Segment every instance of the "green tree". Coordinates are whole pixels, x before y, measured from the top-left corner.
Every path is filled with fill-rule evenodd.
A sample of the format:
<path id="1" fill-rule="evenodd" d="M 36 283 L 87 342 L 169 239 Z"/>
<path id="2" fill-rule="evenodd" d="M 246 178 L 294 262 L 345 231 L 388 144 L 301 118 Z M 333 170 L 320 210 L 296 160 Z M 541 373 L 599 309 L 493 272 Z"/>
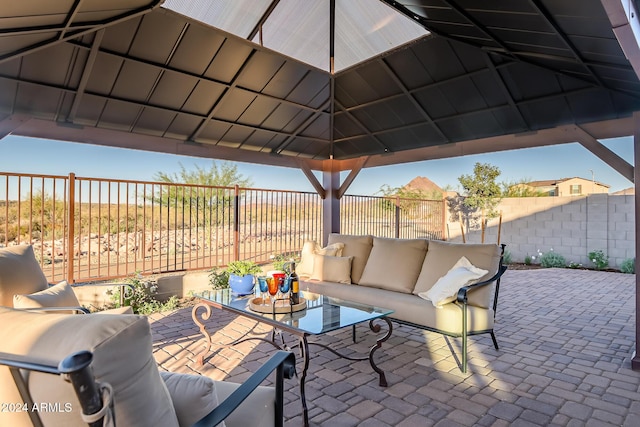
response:
<path id="1" fill-rule="evenodd" d="M 481 216 L 482 242 L 484 242 L 484 236 L 487 219 L 498 216 L 496 208 L 501 199 L 501 190 L 499 184 L 495 181 L 501 173 L 499 167 L 488 164 L 476 162 L 474 166 L 473 175 L 461 175 L 458 179 L 463 189 L 465 197 L 463 204 L 471 209 L 480 210 Z"/>
<path id="2" fill-rule="evenodd" d="M 414 188 L 398 187 L 392 187 L 387 184 L 383 184 L 377 192 L 385 198 L 380 201 L 382 208 L 388 210 L 395 210 L 396 204 L 396 196 L 399 200 L 399 207 L 407 212 L 409 212 L 419 206 L 421 200 L 441 200 L 443 196 L 442 192 L 436 191 L 432 191 L 430 192 Z"/>
<path id="3" fill-rule="evenodd" d="M 154 179 L 161 182 L 195 184 L 205 186 L 220 186 L 229 187 L 237 185 L 241 187 L 249 187 L 253 185 L 252 180 L 238 172 L 238 166 L 230 162 L 222 162 L 219 166 L 214 160 L 211 167 L 207 170 L 196 165 L 194 170 L 187 170 L 180 162 L 180 172 L 172 175 L 161 171 L 154 173 Z"/>
<path id="4" fill-rule="evenodd" d="M 192 215 L 196 215 L 204 210 L 209 211 L 203 217 L 205 223 L 215 223 L 224 216 L 225 208 L 231 205 L 234 193 L 227 189 L 236 185 L 240 187 L 249 187 L 253 185 L 251 178 L 242 175 L 235 164 L 228 162 L 223 162 L 219 165 L 214 161 L 209 169 L 202 168 L 196 165 L 194 170 L 187 170 L 180 162 L 180 169 L 178 173 L 170 174 L 160 171 L 155 173 L 153 179 L 169 184 L 158 189 L 152 199 L 161 205 L 180 209 L 184 211 L 188 208 Z M 198 187 L 186 187 L 179 184 L 190 184 Z"/>

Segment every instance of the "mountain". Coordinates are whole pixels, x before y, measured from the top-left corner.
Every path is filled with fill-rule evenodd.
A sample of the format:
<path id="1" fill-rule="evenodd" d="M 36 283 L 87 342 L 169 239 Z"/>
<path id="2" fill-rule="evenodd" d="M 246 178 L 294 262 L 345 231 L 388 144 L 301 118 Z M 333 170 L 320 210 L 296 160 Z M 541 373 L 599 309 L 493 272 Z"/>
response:
<path id="1" fill-rule="evenodd" d="M 431 180 L 425 177 L 418 176 L 410 181 L 409 183 L 404 186 L 405 189 L 418 190 L 424 192 L 428 194 L 432 194 L 436 192 L 443 193 L 443 190 Z"/>

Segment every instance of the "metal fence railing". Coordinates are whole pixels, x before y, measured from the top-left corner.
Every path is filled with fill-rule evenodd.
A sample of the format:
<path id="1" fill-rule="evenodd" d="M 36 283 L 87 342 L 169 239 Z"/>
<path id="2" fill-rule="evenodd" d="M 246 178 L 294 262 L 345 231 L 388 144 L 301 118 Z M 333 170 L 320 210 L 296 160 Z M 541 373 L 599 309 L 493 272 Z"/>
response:
<path id="1" fill-rule="evenodd" d="M 345 234 L 369 234 L 380 237 L 401 238 L 423 238 L 444 240 L 445 218 L 445 206 L 443 200 L 431 200 L 384 197 L 346 195 L 341 200 L 341 232 Z"/>
<path id="2" fill-rule="evenodd" d="M 63 279 L 73 282 L 113 279 L 139 272 L 144 274 L 202 269 L 225 265 L 236 259 L 250 259 L 258 263 L 266 263 L 275 255 L 299 252 L 306 240 L 322 241 L 322 200 L 316 193 L 228 187 L 76 177 L 73 173 L 65 176 L 14 174 L 0 172 L 0 246 L 31 243 L 47 277 L 52 283 Z M 444 235 L 444 201 L 412 200 L 346 195 L 341 200 L 342 233 L 410 238 L 423 237 L 442 239 Z"/>

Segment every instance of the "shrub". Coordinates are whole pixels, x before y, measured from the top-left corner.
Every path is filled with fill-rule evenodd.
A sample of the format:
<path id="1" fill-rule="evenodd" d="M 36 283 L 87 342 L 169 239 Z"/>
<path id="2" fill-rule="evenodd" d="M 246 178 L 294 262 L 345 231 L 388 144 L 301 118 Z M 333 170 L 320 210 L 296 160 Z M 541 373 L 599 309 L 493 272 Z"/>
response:
<path id="1" fill-rule="evenodd" d="M 562 268 L 566 267 L 566 259 L 560 254 L 551 250 L 551 251 L 545 253 L 540 256 L 540 262 L 541 266 L 547 268 L 551 268 L 555 267 L 558 268 Z"/>
<path id="2" fill-rule="evenodd" d="M 512 263 L 512 255 L 510 251 L 506 249 L 503 255 L 503 264 L 507 265 Z"/>
<path id="3" fill-rule="evenodd" d="M 221 271 L 218 267 L 214 267 L 210 270 L 209 279 L 209 283 L 213 289 L 224 289 L 229 288 L 229 271 L 222 269 Z"/>
<path id="4" fill-rule="evenodd" d="M 299 263 L 300 256 L 296 256 L 292 253 L 287 254 L 281 253 L 282 254 L 271 255 L 271 259 L 274 270 L 284 271 L 285 265 L 292 261 Z"/>
<path id="5" fill-rule="evenodd" d="M 635 258 L 629 258 L 631 259 L 626 259 L 621 263 L 620 268 L 621 272 L 628 274 L 634 274 L 635 272 Z"/>
<path id="6" fill-rule="evenodd" d="M 568 267 L 573 269 L 577 269 L 582 267 L 582 264 L 573 261 L 568 264 Z"/>
<path id="7" fill-rule="evenodd" d="M 525 264 L 527 265 L 531 265 L 532 261 L 532 257 L 530 255 L 526 255 L 524 261 Z"/>
<path id="8" fill-rule="evenodd" d="M 167 302 L 163 303 L 159 302 L 155 297 L 157 293 L 158 287 L 156 283 L 150 280 L 143 280 L 141 274 L 137 273 L 126 280 L 132 287 L 125 287 L 124 306 L 131 306 L 134 313 L 146 315 L 158 312 L 177 308 L 179 304 L 179 300 L 176 296 L 172 296 Z M 120 286 L 114 291 L 109 292 L 114 306 L 119 308 L 120 304 Z"/>
<path id="9" fill-rule="evenodd" d="M 589 252 L 588 256 L 590 260 L 595 266 L 597 270 L 601 270 L 609 266 L 608 256 L 606 256 L 602 250 L 597 250 L 595 251 Z"/>

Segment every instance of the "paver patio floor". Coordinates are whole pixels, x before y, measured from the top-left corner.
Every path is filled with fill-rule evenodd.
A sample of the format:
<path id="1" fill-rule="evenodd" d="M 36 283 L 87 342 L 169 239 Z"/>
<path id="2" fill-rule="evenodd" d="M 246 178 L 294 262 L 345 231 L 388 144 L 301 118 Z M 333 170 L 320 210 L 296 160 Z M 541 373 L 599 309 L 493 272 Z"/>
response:
<path id="1" fill-rule="evenodd" d="M 310 424 L 320 426 L 608 426 L 640 426 L 640 372 L 631 371 L 631 358 L 635 345 L 635 276 L 618 273 L 565 269 L 507 270 L 502 282 L 496 321 L 496 334 L 501 350 L 495 350 L 488 335 L 470 337 L 468 374 L 461 374 L 456 357 L 460 350 L 460 340 L 394 323 L 393 335 L 376 354 L 379 366 L 386 371 L 389 387 L 381 388 L 368 362 L 350 362 L 318 347 L 311 347 L 312 356 L 306 386 Z M 191 318 L 191 308 L 151 316 L 155 357 L 163 370 L 197 373 L 219 380 L 242 382 L 269 357 L 273 350 L 269 344 L 253 341 L 217 352 L 200 367 L 195 360 L 205 342 Z M 214 309 L 208 325 L 214 341 L 227 342 L 250 331 L 266 336 L 270 328 Z M 351 344 L 350 329 L 320 337 L 321 342 L 349 351 L 367 351 L 374 341 L 367 325 L 358 326 L 358 344 Z M 286 379 L 285 408 L 286 426 L 302 425 L 298 382 Z"/>

